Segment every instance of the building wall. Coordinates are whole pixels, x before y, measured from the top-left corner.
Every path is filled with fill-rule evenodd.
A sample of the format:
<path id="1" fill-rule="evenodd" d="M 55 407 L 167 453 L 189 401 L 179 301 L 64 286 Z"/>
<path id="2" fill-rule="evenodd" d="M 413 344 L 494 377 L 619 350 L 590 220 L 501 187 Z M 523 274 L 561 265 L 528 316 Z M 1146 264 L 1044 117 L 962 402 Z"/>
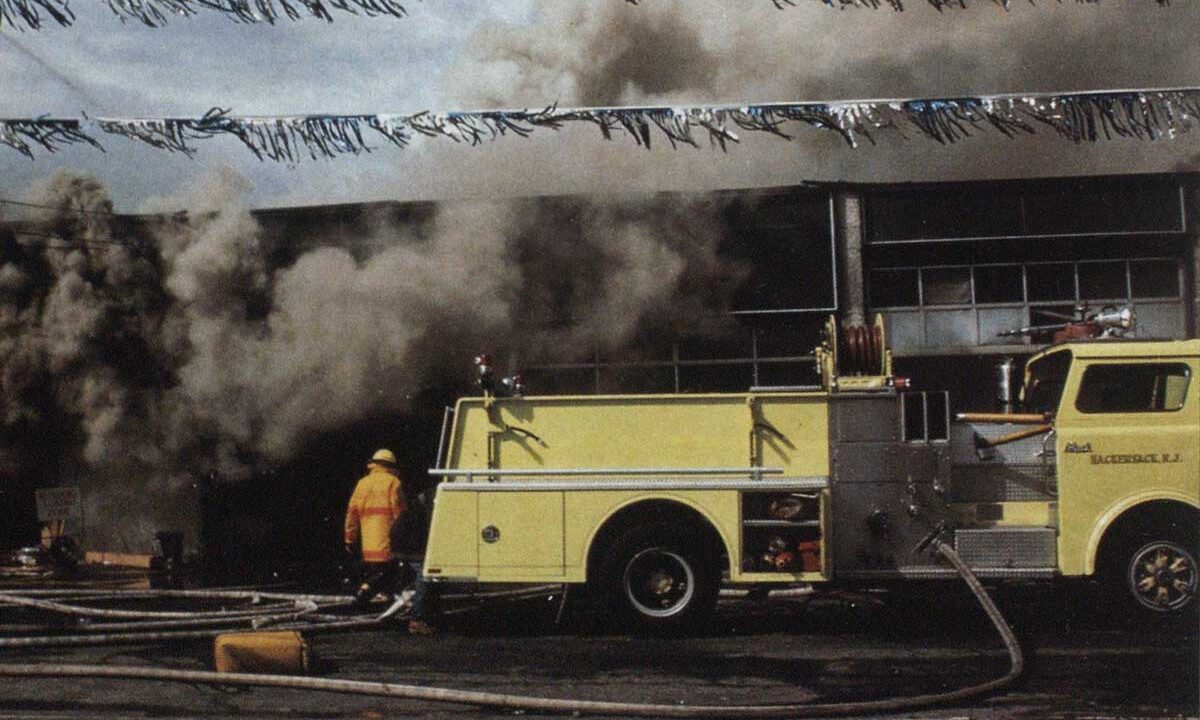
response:
<path id="1" fill-rule="evenodd" d="M 869 192 L 866 207 L 869 305 L 886 313 L 895 350 L 908 354 L 1017 352 L 1049 341 L 1049 332 L 1011 338 L 1000 336 L 1001 330 L 1057 323 L 1079 303 L 1094 309 L 1130 305 L 1140 316 L 1136 337 L 1185 337 L 1189 332 L 1191 308 L 1191 240 L 1183 184 L 1178 177 L 1155 177 L 926 186 L 911 188 L 880 188 Z"/>
<path id="2" fill-rule="evenodd" d="M 810 384 L 816 379 L 810 350 L 820 341 L 823 320 L 833 312 L 843 324 L 869 322 L 876 312 L 883 314 L 899 371 L 925 389 L 950 390 L 957 407 L 982 408 L 992 404 L 994 365 L 1006 356 L 1022 360 L 1050 341 L 1050 331 L 1003 337 L 1001 331 L 1061 322 L 1081 304 L 1093 310 L 1131 305 L 1140 321 L 1132 337 L 1194 337 L 1200 310 L 1198 234 L 1194 225 L 1200 192 L 1194 175 L 1160 175 L 920 185 L 841 185 L 735 192 L 743 211 L 728 218 L 730 260 L 750 266 L 746 289 L 734 301 L 737 326 L 720 337 L 663 337 L 651 353 L 597 352 L 581 361 L 534 369 L 530 375 L 533 392 L 685 392 Z M 835 245 L 831 255 L 815 252 L 826 232 Z M 822 203 L 829 205 L 828 227 L 819 223 Z M 827 288 L 824 295 L 810 291 L 815 285 Z"/>

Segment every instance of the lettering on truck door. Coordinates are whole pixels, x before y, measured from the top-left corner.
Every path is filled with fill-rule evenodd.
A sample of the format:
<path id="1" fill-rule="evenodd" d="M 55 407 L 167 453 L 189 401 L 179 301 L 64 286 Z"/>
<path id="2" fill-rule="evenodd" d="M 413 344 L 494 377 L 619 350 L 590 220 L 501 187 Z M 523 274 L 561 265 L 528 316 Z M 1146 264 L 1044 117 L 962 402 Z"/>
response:
<path id="1" fill-rule="evenodd" d="M 1056 425 L 1058 436 L 1060 540 L 1060 568 L 1067 575 L 1087 573 L 1087 546 L 1096 526 L 1112 509 L 1145 495 L 1193 494 L 1200 474 L 1200 408 L 1196 358 L 1077 358 Z"/>

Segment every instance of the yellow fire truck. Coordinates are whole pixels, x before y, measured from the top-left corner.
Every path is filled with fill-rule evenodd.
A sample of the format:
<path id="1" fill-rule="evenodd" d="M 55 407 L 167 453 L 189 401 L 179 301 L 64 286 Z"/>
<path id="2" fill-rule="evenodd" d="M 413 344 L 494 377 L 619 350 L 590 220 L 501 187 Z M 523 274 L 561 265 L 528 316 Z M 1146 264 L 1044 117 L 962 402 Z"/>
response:
<path id="1" fill-rule="evenodd" d="M 831 318 L 818 356 L 820 386 L 754 389 L 746 393 L 535 397 L 500 392 L 486 357 L 480 365 L 484 396 L 459 400 L 443 431 L 443 451 L 432 474 L 439 477 L 424 572 L 431 582 L 584 584 L 619 613 L 651 629 L 685 626 L 713 608 L 720 584 L 810 583 L 813 587 L 955 577 L 953 571 L 916 547 L 935 536 L 951 544 L 982 579 L 1039 579 L 1097 576 L 1130 608 L 1157 617 L 1196 610 L 1200 525 L 1200 382 L 1200 341 L 1103 340 L 1063 342 L 1037 353 L 1025 366 L 1020 413 L 962 413 L 952 420 L 947 393 L 910 391 L 894 374 L 881 323 L 839 329 Z"/>

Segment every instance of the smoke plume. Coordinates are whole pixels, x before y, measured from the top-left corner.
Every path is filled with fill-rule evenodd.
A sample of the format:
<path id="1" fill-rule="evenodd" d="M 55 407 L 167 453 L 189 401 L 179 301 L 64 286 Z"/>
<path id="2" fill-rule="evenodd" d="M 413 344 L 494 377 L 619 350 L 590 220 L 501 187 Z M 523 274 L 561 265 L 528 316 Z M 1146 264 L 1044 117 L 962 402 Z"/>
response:
<path id="1" fill-rule="evenodd" d="M 114 221 L 104 188 L 91 178 L 60 174 L 32 200 L 52 210 L 29 244 L 7 243 L 0 271 L 0 317 L 4 329 L 0 357 L 5 423 L 62 428 L 55 440 L 65 459 L 59 482 L 84 485 L 93 534 L 88 542 L 104 547 L 147 549 L 153 530 L 187 524 L 197 482 L 211 472 L 232 481 L 287 461 L 310 439 L 381 414 L 406 412 L 412 397 L 432 383 L 462 382 L 474 352 L 486 346 L 536 362 L 569 360 L 595 347 L 618 351 L 638 333 L 666 329 L 720 328 L 709 319 L 724 309 L 739 274 L 717 256 L 720 201 L 639 199 L 588 202 L 559 199 L 444 204 L 422 221 L 395 224 L 382 215 L 369 221 L 369 236 L 348 242 L 336 233 L 293 236 L 273 242 L 241 202 L 248 190 L 244 181 L 225 172 L 208 178 L 183 197 L 151 202 L 148 211 L 187 207 L 187 213 L 159 213 L 133 224 Z"/>

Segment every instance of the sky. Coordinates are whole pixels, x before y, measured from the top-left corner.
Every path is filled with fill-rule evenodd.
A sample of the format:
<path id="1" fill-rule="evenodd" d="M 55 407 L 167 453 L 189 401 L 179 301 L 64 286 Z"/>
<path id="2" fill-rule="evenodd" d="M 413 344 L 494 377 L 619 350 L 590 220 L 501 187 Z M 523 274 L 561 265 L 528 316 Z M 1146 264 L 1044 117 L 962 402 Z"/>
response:
<path id="1" fill-rule="evenodd" d="M 336 13 L 332 24 L 310 18 L 273 25 L 242 25 L 212 14 L 176 19 L 157 29 L 118 19 L 100 0 L 74 0 L 78 21 L 70 28 L 47 25 L 38 31 L 0 30 L 0 116 L 197 116 L 218 105 L 240 114 L 354 113 L 638 103 L 692 104 L 942 96 L 1200 85 L 1200 59 L 1193 40 L 1200 28 L 1200 2 L 1160 6 L 1150 0 L 1110 0 L 1099 4 L 1014 2 L 1011 11 L 977 0 L 964 10 L 938 12 L 920 0 L 909 0 L 907 11 L 828 8 L 816 0 L 780 11 L 768 0 L 643 0 L 637 7 L 620 0 L 427 0 L 410 3 L 407 17 L 362 18 Z M 1200 129 L 1178 138 L 1152 142 L 1123 140 L 1078 145 L 1047 135 L 1009 140 L 987 132 L 947 148 L 909 132 L 852 150 L 832 133 L 796 127 L 792 141 L 749 136 L 726 152 L 711 147 L 640 150 L 626 137 L 606 142 L 594 128 L 579 127 L 468 147 L 442 139 L 420 140 L 404 150 L 380 145 L 369 155 L 286 164 L 259 161 L 230 138 L 201 143 L 193 159 L 106 135 L 104 153 L 85 147 L 36 153 L 33 161 L 0 146 L 0 198 L 21 198 L 63 169 L 93 174 L 107 187 L 119 212 L 179 206 L 196 179 L 220 170 L 246 178 L 248 205 L 267 207 L 404 199 L 488 198 L 544 194 L 632 192 L 770 186 L 812 181 L 888 182 L 1167 171 L 1198 168 Z"/>

